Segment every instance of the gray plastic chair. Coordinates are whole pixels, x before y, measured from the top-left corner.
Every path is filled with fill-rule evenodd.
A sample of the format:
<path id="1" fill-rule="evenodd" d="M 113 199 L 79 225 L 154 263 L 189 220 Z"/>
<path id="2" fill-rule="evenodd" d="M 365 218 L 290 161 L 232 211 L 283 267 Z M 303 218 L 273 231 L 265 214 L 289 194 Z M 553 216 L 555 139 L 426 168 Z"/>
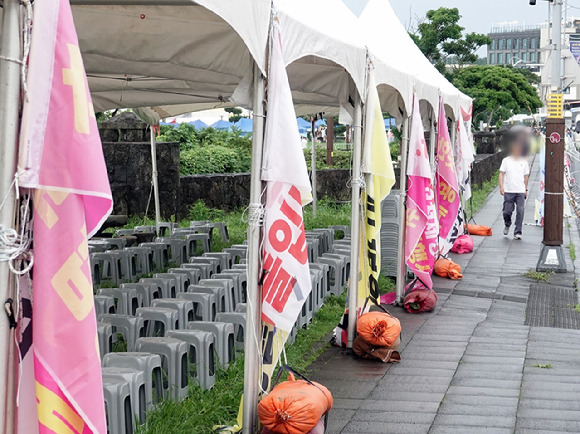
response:
<path id="1" fill-rule="evenodd" d="M 176 310 L 178 314 L 178 329 L 185 329 L 187 322 L 195 320 L 195 314 L 194 307 L 192 302 L 186 299 L 178 298 L 168 298 L 166 299 L 158 299 L 153 301 L 152 307 L 159 307 L 170 308 Z"/>
<path id="2" fill-rule="evenodd" d="M 213 278 L 211 279 L 203 279 L 198 282 L 198 286 L 216 287 L 223 288 L 225 293 L 225 304 L 223 307 L 222 312 L 231 312 L 235 311 L 236 297 L 236 293 L 233 279 L 225 278 Z"/>
<path id="3" fill-rule="evenodd" d="M 160 298 L 161 292 L 157 284 L 158 283 L 151 282 L 147 283 L 142 281 L 143 279 L 138 283 L 131 283 L 121 284 L 119 288 L 126 289 L 134 289 L 142 301 L 142 307 L 149 307 L 153 299 Z"/>
<path id="4" fill-rule="evenodd" d="M 192 285 L 188 289 L 188 293 L 201 293 L 210 294 L 214 295 L 218 312 L 226 312 L 226 292 L 223 286 Z"/>
<path id="5" fill-rule="evenodd" d="M 158 354 L 161 358 L 161 365 L 163 370 L 167 376 L 167 381 L 164 380 L 164 387 L 166 396 L 180 401 L 188 397 L 188 376 L 187 372 L 188 366 L 188 347 L 186 343 L 180 340 L 166 337 L 145 337 L 137 340 L 136 347 L 137 351 Z"/>
<path id="6" fill-rule="evenodd" d="M 129 382 L 125 380 L 114 378 L 103 378 L 103 392 L 106 410 L 107 423 L 110 434 L 132 434 L 134 431 L 134 424 L 132 414 L 131 391 Z"/>
<path id="7" fill-rule="evenodd" d="M 195 263 L 196 264 L 190 263 L 186 263 L 188 264 L 182 264 L 181 268 L 186 269 L 193 269 L 198 271 L 200 276 L 200 279 L 206 279 L 210 278 L 213 273 L 211 264 L 203 263 L 205 264 Z"/>
<path id="8" fill-rule="evenodd" d="M 205 253 L 201 256 L 204 257 L 216 258 L 220 260 L 220 272 L 231 269 L 232 265 L 233 265 L 232 260 L 232 256 L 230 253 L 221 251 L 223 252 L 215 252 Z"/>
<path id="9" fill-rule="evenodd" d="M 138 308 L 136 316 L 143 318 L 147 337 L 155 337 L 164 336 L 167 331 L 177 329 L 178 325 L 178 314 L 175 309 L 160 307 L 148 307 L 144 308 Z"/>
<path id="10" fill-rule="evenodd" d="M 159 355 L 145 352 L 127 352 L 123 353 L 109 353 L 102 358 L 102 367 L 112 367 L 133 369 L 144 373 L 146 404 L 147 411 L 153 410 L 155 405 L 161 402 L 164 398 L 164 394 L 161 364 L 161 358 Z"/>
<path id="11" fill-rule="evenodd" d="M 116 313 L 114 298 L 110 296 L 104 295 L 94 295 L 95 310 L 97 315 L 101 314 L 110 313 Z"/>
<path id="12" fill-rule="evenodd" d="M 137 339 L 145 336 L 145 323 L 143 317 L 134 317 L 126 315 L 116 314 L 100 314 L 97 320 L 101 323 L 105 323 L 110 324 L 113 328 L 111 333 L 121 333 L 123 336 L 127 344 L 127 351 L 134 351 L 134 346 Z"/>
<path id="13" fill-rule="evenodd" d="M 184 341 L 189 347 L 188 353 L 189 367 L 189 373 L 190 377 L 195 378 L 201 388 L 207 390 L 212 388 L 215 383 L 215 338 L 213 333 L 199 330 L 180 330 L 176 331 L 169 331 L 166 336 Z"/>
<path id="14" fill-rule="evenodd" d="M 216 315 L 215 321 L 220 322 L 229 323 L 234 325 L 235 339 L 235 343 L 236 349 L 240 350 L 244 350 L 244 338 L 245 334 L 246 314 L 239 312 L 221 312 Z"/>
<path id="15" fill-rule="evenodd" d="M 230 323 L 214 322 L 195 321 L 187 323 L 187 328 L 191 330 L 200 330 L 210 332 L 214 334 L 215 342 L 215 349 L 218 356 L 219 362 L 224 369 L 227 369 L 231 363 L 235 360 L 235 336 L 234 325 Z"/>
<path id="16" fill-rule="evenodd" d="M 193 302 L 194 312 L 194 321 L 214 321 L 217 313 L 217 308 L 215 294 L 211 293 L 198 293 L 189 292 L 178 294 L 177 298 L 187 300 Z"/>
<path id="17" fill-rule="evenodd" d="M 144 372 L 134 369 L 114 367 L 102 367 L 102 376 L 104 381 L 113 380 L 118 380 L 125 381 L 129 384 L 132 408 L 131 417 L 134 429 L 145 423 L 147 406 L 145 390 L 145 385 Z"/>
<path id="18" fill-rule="evenodd" d="M 113 338 L 113 326 L 109 323 L 99 322 L 101 323 L 97 323 L 97 332 L 99 345 L 99 349 L 101 358 L 106 354 L 112 352 Z"/>

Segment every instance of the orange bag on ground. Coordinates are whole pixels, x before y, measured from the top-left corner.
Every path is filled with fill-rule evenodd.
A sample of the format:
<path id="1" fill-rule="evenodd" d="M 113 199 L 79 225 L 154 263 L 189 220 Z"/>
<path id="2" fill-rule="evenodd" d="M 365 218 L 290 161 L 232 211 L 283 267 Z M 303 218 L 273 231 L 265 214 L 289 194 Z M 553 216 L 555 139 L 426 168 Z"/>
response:
<path id="1" fill-rule="evenodd" d="M 400 345 L 400 336 L 391 347 L 374 346 L 367 343 L 361 336 L 357 336 L 354 341 L 352 349 L 358 356 L 364 359 L 379 360 L 385 363 L 399 363 L 401 359 L 400 353 L 396 350 Z"/>
<path id="2" fill-rule="evenodd" d="M 367 343 L 374 346 L 389 347 L 394 344 L 401 333 L 401 328 L 400 321 L 387 313 L 381 312 L 369 312 L 360 316 L 357 322 L 357 332 Z"/>
<path id="3" fill-rule="evenodd" d="M 309 433 L 306 434 L 324 434 L 325 432 L 325 426 L 324 421 L 322 418 L 313 429 L 307 432 Z M 261 434 L 277 434 L 277 433 L 266 428 L 263 428 Z"/>
<path id="4" fill-rule="evenodd" d="M 434 270 L 435 274 L 441 277 L 449 277 L 450 279 L 457 280 L 461 279 L 463 277 L 461 273 L 461 267 L 449 259 L 441 258 L 435 262 L 434 266 Z"/>
<path id="5" fill-rule="evenodd" d="M 329 390 L 321 384 L 304 380 L 296 380 L 290 374 L 290 380 L 278 384 L 258 403 L 258 418 L 265 428 L 277 434 L 302 434 L 307 433 L 315 428 L 323 417 L 332 407 L 333 399 Z"/>
<path id="6" fill-rule="evenodd" d="M 467 227 L 468 233 L 471 235 L 487 236 L 491 236 L 492 234 L 492 230 L 490 227 L 481 225 L 468 224 Z"/>

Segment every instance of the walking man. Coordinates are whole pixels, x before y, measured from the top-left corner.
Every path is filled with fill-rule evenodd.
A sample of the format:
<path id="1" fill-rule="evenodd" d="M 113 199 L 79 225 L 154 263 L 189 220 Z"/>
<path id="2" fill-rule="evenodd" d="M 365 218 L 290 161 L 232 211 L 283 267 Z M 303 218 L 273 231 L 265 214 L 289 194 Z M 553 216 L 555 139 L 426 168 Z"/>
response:
<path id="1" fill-rule="evenodd" d="M 499 182 L 500 194 L 504 197 L 503 210 L 503 215 L 505 226 L 503 234 L 508 235 L 512 222 L 512 216 L 515 207 L 516 211 L 514 234 L 514 239 L 518 240 L 522 240 L 522 228 L 524 216 L 525 201 L 528 193 L 528 184 L 530 169 L 526 156 L 529 142 L 529 134 L 527 130 L 523 128 L 514 128 L 506 134 L 508 134 L 508 143 L 510 147 L 511 155 L 503 159 L 500 169 L 499 178 Z"/>

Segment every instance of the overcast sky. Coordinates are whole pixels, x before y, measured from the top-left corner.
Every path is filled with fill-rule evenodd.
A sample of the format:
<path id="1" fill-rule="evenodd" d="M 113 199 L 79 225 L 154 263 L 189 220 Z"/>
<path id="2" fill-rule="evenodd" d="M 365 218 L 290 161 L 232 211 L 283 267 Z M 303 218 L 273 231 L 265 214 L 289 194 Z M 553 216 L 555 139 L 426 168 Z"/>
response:
<path id="1" fill-rule="evenodd" d="M 509 22 L 516 21 L 520 24 L 535 24 L 544 23 L 547 19 L 547 1 L 538 0 L 536 6 L 530 6 L 528 0 L 389 0 L 392 6 L 403 24 L 408 27 L 415 24 L 417 16 L 424 17 L 427 10 L 442 7 L 457 7 L 462 17 L 460 23 L 469 32 L 477 32 L 487 34 L 492 26 L 501 22 Z M 357 14 L 361 13 L 367 0 L 342 0 Z M 568 0 L 570 5 L 580 7 L 580 0 Z M 569 15 L 580 15 L 580 9 L 570 9 Z"/>

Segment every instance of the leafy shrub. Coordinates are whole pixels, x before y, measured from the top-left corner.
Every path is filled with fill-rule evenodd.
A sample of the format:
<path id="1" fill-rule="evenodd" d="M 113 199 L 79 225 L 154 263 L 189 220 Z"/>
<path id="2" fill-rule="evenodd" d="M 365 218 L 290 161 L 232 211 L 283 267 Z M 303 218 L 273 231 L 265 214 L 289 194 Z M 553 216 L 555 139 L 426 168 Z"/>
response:
<path id="1" fill-rule="evenodd" d="M 180 174 L 185 175 L 215 173 L 235 173 L 246 172 L 250 170 L 252 141 L 249 135 L 243 136 L 240 130 L 234 128 L 232 131 L 207 128 L 197 130 L 191 125 L 182 123 L 179 127 L 161 126 L 161 135 L 158 140 L 168 142 L 180 142 L 180 155 L 181 163 Z"/>

